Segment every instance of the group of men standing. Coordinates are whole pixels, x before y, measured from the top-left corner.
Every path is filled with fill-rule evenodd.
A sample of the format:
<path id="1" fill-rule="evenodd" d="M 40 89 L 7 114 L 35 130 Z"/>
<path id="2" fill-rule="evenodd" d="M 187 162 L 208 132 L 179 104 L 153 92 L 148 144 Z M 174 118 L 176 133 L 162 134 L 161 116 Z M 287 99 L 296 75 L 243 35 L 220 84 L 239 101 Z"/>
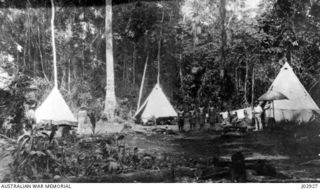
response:
<path id="1" fill-rule="evenodd" d="M 178 107 L 177 113 L 178 115 L 178 123 L 179 131 L 183 131 L 184 129 L 185 123 L 189 123 L 190 127 L 190 130 L 195 130 L 196 128 L 197 123 L 199 124 L 199 128 L 200 130 L 204 128 L 205 124 L 205 123 L 209 123 L 212 128 L 218 120 L 218 115 L 215 108 L 212 104 L 211 101 L 209 105 L 210 106 L 206 107 L 204 105 L 196 106 L 193 103 L 190 108 L 186 108 L 182 106 Z"/>
<path id="2" fill-rule="evenodd" d="M 237 113 L 233 118 L 228 110 L 228 118 L 224 119 L 222 117 L 217 111 L 217 109 L 213 105 L 211 101 L 208 107 L 201 105 L 197 106 L 193 104 L 188 108 L 188 107 L 179 106 L 177 110 L 178 118 L 178 123 L 179 131 L 183 131 L 186 123 L 189 123 L 190 127 L 190 130 L 195 130 L 198 123 L 199 127 L 199 130 L 203 129 L 206 123 L 209 123 L 210 127 L 214 127 L 216 123 L 224 122 L 224 120 L 229 121 L 229 125 L 232 125 L 233 121 L 234 120 L 238 121 Z M 270 108 L 270 102 L 265 101 L 261 101 L 256 104 L 253 110 L 253 122 L 256 130 L 262 130 L 266 125 L 266 110 Z M 248 120 L 249 118 L 248 114 L 246 111 L 244 114 L 245 116 L 244 120 Z M 251 125 L 252 122 L 248 122 L 248 125 Z"/>

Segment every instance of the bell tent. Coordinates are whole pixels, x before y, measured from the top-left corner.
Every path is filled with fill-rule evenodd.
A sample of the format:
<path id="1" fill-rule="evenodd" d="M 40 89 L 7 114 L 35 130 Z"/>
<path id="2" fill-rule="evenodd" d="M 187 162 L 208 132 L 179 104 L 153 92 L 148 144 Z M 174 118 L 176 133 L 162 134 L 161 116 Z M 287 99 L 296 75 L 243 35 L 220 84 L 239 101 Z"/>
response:
<path id="1" fill-rule="evenodd" d="M 51 28 L 52 45 L 53 53 L 54 78 L 54 86 L 52 90 L 49 95 L 41 105 L 36 109 L 35 113 L 36 121 L 37 123 L 44 122 L 51 122 L 56 125 L 61 124 L 66 124 L 70 125 L 76 124 L 77 120 L 72 113 L 58 89 L 57 75 L 56 52 L 55 44 L 54 27 L 54 17 L 55 13 L 54 8 L 54 4 L 53 0 L 51 0 L 52 7 Z"/>
<path id="2" fill-rule="evenodd" d="M 155 119 L 166 118 L 177 117 L 177 113 L 176 112 L 170 103 L 170 102 L 164 93 L 160 86 L 160 72 L 161 44 L 162 32 L 162 28 L 160 28 L 160 37 L 158 42 L 157 67 L 157 82 L 156 84 L 147 98 L 144 103 L 140 106 L 141 95 L 145 77 L 148 61 L 149 56 L 149 52 L 148 52 L 145 65 L 141 86 L 139 94 L 139 98 L 137 108 L 137 110 L 134 116 L 135 119 L 139 119 L 144 123 L 145 123 L 150 120 Z M 164 18 L 162 14 L 162 23 Z"/>
<path id="3" fill-rule="evenodd" d="M 54 87 L 48 96 L 43 103 L 39 106 L 35 112 L 36 119 L 37 123 L 44 122 L 48 122 L 52 121 L 53 124 L 65 124 L 76 123 L 77 121 L 62 96 L 57 87 Z"/>
<path id="4" fill-rule="evenodd" d="M 319 108 L 306 90 L 297 77 L 288 63 L 285 63 L 281 69 L 275 80 L 274 80 L 272 84 L 269 88 L 267 93 L 277 92 L 281 93 L 287 97 L 286 99 L 278 100 L 274 100 L 273 107 L 266 112 L 266 117 L 273 117 L 273 113 L 276 121 L 288 121 L 307 122 L 311 120 L 314 112 L 319 110 Z"/>
<path id="5" fill-rule="evenodd" d="M 139 108 L 135 114 L 134 118 L 138 119 L 139 118 L 141 119 L 143 123 L 145 123 L 153 118 L 164 118 L 177 117 L 177 113 L 176 112 L 172 106 L 158 83 L 157 83 L 145 101 Z"/>

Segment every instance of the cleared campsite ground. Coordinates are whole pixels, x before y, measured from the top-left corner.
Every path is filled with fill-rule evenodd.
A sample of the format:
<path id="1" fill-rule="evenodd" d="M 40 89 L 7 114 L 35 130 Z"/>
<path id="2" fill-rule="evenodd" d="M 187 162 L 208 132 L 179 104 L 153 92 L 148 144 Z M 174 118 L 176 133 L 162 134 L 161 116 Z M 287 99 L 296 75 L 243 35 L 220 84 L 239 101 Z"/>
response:
<path id="1" fill-rule="evenodd" d="M 215 134 L 208 134 L 204 132 L 196 134 L 185 134 L 176 136 L 159 134 L 155 135 L 139 135 L 130 137 L 129 135 L 127 138 L 127 143 L 132 146 L 136 146 L 148 151 L 148 152 L 153 151 L 153 152 L 162 151 L 172 155 L 173 157 L 200 159 L 222 158 L 227 160 L 231 160 L 231 154 L 241 151 L 245 156 L 245 160 L 267 160 L 279 172 L 293 178 L 320 178 L 320 173 L 317 168 L 317 161 L 310 162 L 308 161 L 318 159 L 318 153 L 320 152 L 320 148 L 317 146 L 320 141 L 316 139 L 313 140 L 305 138 L 305 141 L 297 138 L 286 136 L 288 134 L 281 134 L 275 131 L 276 132 L 257 132 L 238 137 L 240 136 L 222 136 Z"/>
<path id="2" fill-rule="evenodd" d="M 309 178 L 314 179 L 320 178 L 320 173 L 317 168 L 320 164 L 318 153 L 320 153 L 320 138 L 315 127 L 301 126 L 292 126 L 293 129 L 290 128 L 292 124 L 283 124 L 287 126 L 279 126 L 279 129 L 261 131 L 259 132 L 252 132 L 239 135 L 235 133 L 225 134 L 221 132 L 210 130 L 207 125 L 205 130 L 190 132 L 188 126 L 185 128 L 187 132 L 179 133 L 177 126 L 149 126 L 133 125 L 131 130 L 135 131 L 135 133 L 129 133 L 124 139 L 122 143 L 129 147 L 138 147 L 140 152 L 156 155 L 160 153 L 168 155 L 176 164 L 195 161 L 211 160 L 216 158 L 227 161 L 231 161 L 231 155 L 239 151 L 243 153 L 247 162 L 263 160 L 271 166 L 279 173 L 283 174 L 289 178 L 299 181 Z M 102 123 L 100 123 L 96 129 L 102 133 L 109 133 L 120 132 L 122 128 L 118 126 L 113 126 Z M 160 128 L 171 131 L 173 133 L 161 132 L 155 132 Z M 276 182 L 280 182 L 284 179 L 271 178 Z"/>

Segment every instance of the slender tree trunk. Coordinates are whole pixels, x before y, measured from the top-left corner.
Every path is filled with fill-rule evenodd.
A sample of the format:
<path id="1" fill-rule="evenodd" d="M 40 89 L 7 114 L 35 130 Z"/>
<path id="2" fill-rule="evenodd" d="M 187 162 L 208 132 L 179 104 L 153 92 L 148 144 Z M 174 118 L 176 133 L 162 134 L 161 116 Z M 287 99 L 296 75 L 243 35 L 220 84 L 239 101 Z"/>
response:
<path id="1" fill-rule="evenodd" d="M 225 22 L 226 16 L 226 7 L 225 9 L 226 4 L 226 0 L 220 0 L 220 15 L 221 35 L 221 39 L 220 58 L 220 77 L 223 78 L 224 78 L 225 72 L 225 49 L 227 37 L 226 36 Z"/>
<path id="2" fill-rule="evenodd" d="M 129 84 L 130 86 L 130 77 L 129 79 L 130 75 L 130 63 L 129 65 L 130 57 L 128 51 L 127 54 L 128 52 L 126 59 L 126 88 L 127 88 Z"/>
<path id="3" fill-rule="evenodd" d="M 30 60 L 33 62 L 33 77 L 36 77 L 37 73 L 36 75 L 36 69 L 38 61 L 37 62 L 34 58 Z M 29 51 L 31 52 L 31 50 Z M 29 54 L 31 55 L 31 53 Z M 34 46 L 33 45 L 33 47 L 34 47 Z M 30 49 L 31 49 L 31 48 L 30 47 Z M 33 55 L 34 55 L 34 54 L 33 53 Z M 31 57 L 32 56 L 30 56 L 30 57 Z"/>
<path id="4" fill-rule="evenodd" d="M 26 38 L 28 39 L 27 42 L 28 42 L 27 45 L 27 52 L 28 50 L 27 54 L 28 60 L 27 58 L 28 69 L 28 73 L 32 74 L 30 73 L 32 73 L 31 66 L 32 61 L 31 60 L 31 40 L 30 35 L 31 37 L 30 32 L 30 16 L 29 5 L 26 6 L 28 6 L 27 9 L 27 34 Z"/>
<path id="5" fill-rule="evenodd" d="M 41 39 L 40 35 L 41 35 L 40 31 L 40 27 L 38 24 L 38 43 L 39 53 L 41 66 L 43 75 L 44 75 L 44 77 L 48 83 L 50 82 L 45 72 L 43 60 L 43 56 L 41 48 Z"/>
<path id="6" fill-rule="evenodd" d="M 181 87 L 183 85 L 183 81 L 182 66 L 182 51 L 179 56 L 179 71 L 180 85 Z"/>
<path id="7" fill-rule="evenodd" d="M 192 51 L 192 60 L 194 63 L 195 59 L 195 55 L 197 40 L 197 24 L 195 23 L 193 23 L 192 30 L 193 34 L 193 38 Z"/>
<path id="8" fill-rule="evenodd" d="M 135 41 L 133 45 L 133 49 L 132 64 L 132 76 L 133 86 L 135 89 L 136 81 L 136 74 L 135 76 L 136 69 L 137 53 L 137 45 Z"/>
<path id="9" fill-rule="evenodd" d="M 73 59 L 71 63 L 72 69 L 71 68 L 72 73 L 72 77 L 76 82 L 78 79 L 78 71 L 79 73 L 78 68 L 76 64 L 76 61 L 74 60 Z"/>
<path id="10" fill-rule="evenodd" d="M 114 82 L 114 70 L 113 49 L 113 44 L 112 39 L 113 41 L 112 28 L 112 0 L 106 0 L 106 5 L 105 10 L 106 16 L 105 20 L 106 44 L 106 96 L 104 112 L 108 119 L 109 120 L 113 120 L 116 107 L 115 87 Z"/>
<path id="11" fill-rule="evenodd" d="M 125 81 L 126 71 L 125 73 L 126 69 L 126 51 L 124 51 L 123 58 L 122 74 L 122 81 L 125 85 Z"/>
<path id="12" fill-rule="evenodd" d="M 32 52 L 31 51 L 30 49 L 30 51 L 31 53 L 30 54 L 32 53 L 32 56 L 30 56 L 31 58 L 31 60 L 33 64 L 33 76 L 36 77 L 37 75 L 37 70 L 38 70 L 37 68 L 39 64 L 39 59 L 36 59 L 36 53 L 39 53 L 36 48 L 37 44 L 36 36 L 31 35 L 33 36 L 31 36 L 31 40 L 32 44 L 31 42 L 32 47 L 34 47 L 34 51 Z"/>
<path id="13" fill-rule="evenodd" d="M 158 70 L 157 79 L 157 83 L 160 84 L 160 72 L 161 74 L 160 69 L 161 69 L 160 65 L 161 61 L 160 63 L 161 55 L 161 49 L 162 33 L 162 25 L 161 25 L 159 38 L 158 45 L 158 51 L 157 55 L 158 63 Z M 163 24 L 164 18 L 164 8 L 162 14 L 161 24 Z"/>
<path id="14" fill-rule="evenodd" d="M 246 62 L 246 71 L 245 75 L 244 88 L 244 100 L 246 105 L 248 105 L 247 94 L 247 84 L 249 75 L 248 71 L 249 73 L 249 65 L 247 60 Z"/>
<path id="15" fill-rule="evenodd" d="M 30 75 L 32 74 L 33 77 L 35 77 L 35 60 L 32 60 L 32 56 L 31 53 L 32 53 L 31 51 L 34 46 L 33 45 L 31 29 L 32 25 L 31 27 L 32 24 L 30 16 L 30 9 L 31 5 L 28 3 L 27 13 L 28 27 L 28 43 L 29 41 L 28 46 L 28 62 Z"/>
<path id="16" fill-rule="evenodd" d="M 23 64 L 22 71 L 24 72 L 27 67 L 26 58 L 26 52 L 28 48 L 28 38 L 26 37 L 25 40 L 25 45 L 23 49 Z M 26 35 L 27 36 L 28 33 L 26 29 Z"/>
<path id="17" fill-rule="evenodd" d="M 83 47 L 82 50 L 82 78 L 84 81 L 85 77 L 85 44 L 86 43 L 82 42 Z"/>
<path id="18" fill-rule="evenodd" d="M 240 69 L 238 72 L 238 88 L 241 89 L 242 87 L 242 82 L 241 77 L 242 73 Z M 240 65 L 240 67 L 241 67 L 241 66 Z"/>
<path id="19" fill-rule="evenodd" d="M 68 65 L 68 93 L 70 96 L 71 92 L 71 61 L 69 58 Z"/>
<path id="20" fill-rule="evenodd" d="M 252 82 L 251 97 L 251 105 L 252 109 L 254 107 L 255 93 L 254 95 L 255 80 L 255 73 L 254 64 L 252 67 Z"/>
<path id="21" fill-rule="evenodd" d="M 57 75 L 57 71 L 56 54 L 55 38 L 54 29 L 55 31 L 54 25 L 55 13 L 54 0 L 51 0 L 52 7 L 51 11 L 52 9 L 51 25 L 51 30 L 52 42 L 53 56 L 54 72 L 54 86 L 57 87 L 58 87 Z"/>
<path id="22" fill-rule="evenodd" d="M 124 82 L 125 89 L 127 89 L 127 71 L 128 73 L 127 69 L 128 71 L 127 66 L 127 58 L 128 60 L 127 56 L 127 52 L 125 52 L 124 59 L 124 72 L 123 70 L 124 74 L 123 72 L 124 76 L 124 80 L 123 78 Z"/>
<path id="23" fill-rule="evenodd" d="M 235 80 L 235 84 L 236 92 L 238 95 L 238 88 L 239 90 L 238 81 L 238 67 L 236 67 L 235 70 L 235 78 L 234 76 Z"/>
<path id="24" fill-rule="evenodd" d="M 67 75 L 67 66 L 64 66 L 62 69 L 62 75 L 60 83 L 60 88 L 62 89 L 66 89 L 67 87 L 66 83 L 67 79 L 66 77 Z"/>
<path id="25" fill-rule="evenodd" d="M 17 48 L 17 62 L 19 63 L 20 62 L 19 55 L 19 51 Z M 18 68 L 16 72 L 18 73 L 22 70 L 20 70 L 21 67 L 18 63 L 17 68 Z"/>

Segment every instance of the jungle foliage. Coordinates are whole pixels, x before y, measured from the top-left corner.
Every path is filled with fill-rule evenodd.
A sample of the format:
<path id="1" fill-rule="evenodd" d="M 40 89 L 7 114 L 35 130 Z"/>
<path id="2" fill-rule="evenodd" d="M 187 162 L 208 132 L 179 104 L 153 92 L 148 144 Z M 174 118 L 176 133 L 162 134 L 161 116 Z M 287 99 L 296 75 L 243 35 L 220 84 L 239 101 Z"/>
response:
<path id="1" fill-rule="evenodd" d="M 157 79 L 157 64 L 160 57 L 160 83 L 173 104 L 205 103 L 212 99 L 220 110 L 247 106 L 267 89 L 285 60 L 289 62 L 307 90 L 317 91 L 319 78 L 319 11 L 318 1 L 264 0 L 254 9 L 248 7 L 246 1 L 220 0 L 209 1 L 187 0 L 184 1 L 143 1 L 113 5 L 113 28 L 115 80 L 116 95 L 119 102 L 125 102 L 126 110 L 135 111 L 145 60 L 149 56 L 143 99 L 148 95 Z M 105 43 L 104 6 L 77 6 L 66 6 L 58 0 L 55 20 L 59 87 L 72 110 L 76 111 L 83 103 L 99 112 L 103 109 L 106 82 L 105 77 Z M 50 6 L 35 6 L 36 1 L 30 1 L 23 9 L 12 6 L 0 10 L 1 30 L 0 34 L 2 62 L 1 66 L 12 73 L 18 82 L 23 77 L 29 78 L 35 90 L 33 97 L 39 104 L 44 99 L 53 85 L 53 72 L 50 27 Z M 159 54 L 159 40 L 161 49 Z"/>

